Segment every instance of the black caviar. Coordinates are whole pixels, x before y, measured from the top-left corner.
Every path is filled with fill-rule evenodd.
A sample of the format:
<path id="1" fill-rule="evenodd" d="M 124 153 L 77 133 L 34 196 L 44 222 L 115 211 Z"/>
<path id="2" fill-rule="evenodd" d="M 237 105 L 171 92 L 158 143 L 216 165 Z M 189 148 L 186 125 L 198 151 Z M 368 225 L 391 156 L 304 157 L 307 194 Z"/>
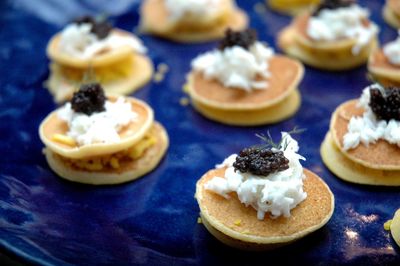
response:
<path id="1" fill-rule="evenodd" d="M 353 0 L 323 0 L 320 4 L 314 11 L 312 15 L 315 16 L 317 16 L 322 10 L 327 9 L 335 9 L 343 7 L 347 7 L 355 3 L 355 1 Z"/>
<path id="2" fill-rule="evenodd" d="M 393 119 L 400 121 L 400 88 L 394 88 L 390 87 L 390 88 L 385 89 L 385 95 L 378 89 L 370 89 L 370 100 L 369 105 L 376 116 L 380 120 L 390 121 L 388 120 Z"/>
<path id="3" fill-rule="evenodd" d="M 225 37 L 221 41 L 219 45 L 219 49 L 222 50 L 228 47 L 236 46 L 240 46 L 246 49 L 248 49 L 251 45 L 257 41 L 257 35 L 256 31 L 252 29 L 248 29 L 241 31 L 234 31 L 230 29 L 227 29 L 225 33 Z"/>
<path id="4" fill-rule="evenodd" d="M 233 164 L 235 171 L 239 171 L 243 173 L 247 172 L 256 175 L 266 176 L 273 173 L 285 170 L 289 168 L 289 161 L 284 155 L 283 151 L 274 151 L 270 149 L 266 148 L 259 148 L 254 147 L 243 149 L 236 158 L 236 160 Z"/>
<path id="5" fill-rule="evenodd" d="M 100 84 L 96 83 L 91 83 L 87 84 L 83 84 L 78 91 L 74 93 L 71 101 L 71 105 L 72 109 L 76 112 L 84 113 L 88 115 L 97 112 L 101 112 L 105 110 L 104 106 L 106 98 L 103 89 Z"/>
<path id="6" fill-rule="evenodd" d="M 91 24 L 91 32 L 96 35 L 99 39 L 103 39 L 107 37 L 112 29 L 112 25 L 108 22 L 105 20 L 99 21 L 90 16 L 84 16 L 74 20 L 73 22 L 79 25 L 84 23 Z"/>

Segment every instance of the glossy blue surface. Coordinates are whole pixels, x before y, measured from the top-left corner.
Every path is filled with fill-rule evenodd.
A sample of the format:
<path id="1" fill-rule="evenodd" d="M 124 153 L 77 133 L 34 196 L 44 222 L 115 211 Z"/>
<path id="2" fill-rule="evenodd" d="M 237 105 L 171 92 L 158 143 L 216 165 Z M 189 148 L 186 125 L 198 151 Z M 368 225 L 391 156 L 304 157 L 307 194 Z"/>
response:
<path id="1" fill-rule="evenodd" d="M 304 79 L 300 86 L 303 102 L 300 110 L 292 119 L 271 126 L 248 128 L 231 127 L 218 124 L 201 117 L 189 106 L 181 106 L 178 101 L 184 96 L 181 89 L 192 58 L 201 52 L 211 49 L 216 43 L 197 45 L 180 45 L 150 36 L 141 36 L 149 49 L 150 55 L 156 64 L 166 62 L 171 68 L 162 83 L 151 83 L 134 95 L 153 105 L 157 119 L 165 125 L 170 134 L 171 144 L 167 156 L 154 172 L 134 182 L 117 186 L 96 187 L 75 184 L 61 180 L 50 170 L 41 152 L 42 146 L 37 133 L 38 124 L 55 106 L 50 95 L 42 86 L 48 75 L 48 61 L 45 55 L 45 49 L 48 39 L 73 17 L 82 14 L 104 12 L 110 15 L 115 25 L 127 30 L 133 30 L 138 21 L 138 1 L 100 1 L 10 0 L 0 2 L 0 247 L 32 262 L 49 265 L 88 264 L 209 265 L 265 265 L 277 260 L 282 264 L 311 265 L 343 264 L 350 265 L 400 265 L 400 252 L 383 225 L 400 205 L 400 188 L 391 188 L 360 186 L 344 182 L 336 178 L 320 163 L 319 146 L 327 130 L 331 113 L 337 105 L 351 98 L 356 98 L 367 84 L 365 67 L 342 73 L 330 73 L 308 68 Z M 199 209 L 193 196 L 197 179 L 206 171 L 229 155 L 245 146 L 259 142 L 253 135 L 268 130 L 277 138 L 280 131 L 292 129 L 296 125 L 307 128 L 307 132 L 298 137 L 301 147 L 300 151 L 307 159 L 304 165 L 318 174 L 327 182 L 336 196 L 336 207 L 333 217 L 324 228 L 292 245 L 275 251 L 259 253 L 249 253 L 234 250 L 223 245 L 213 238 L 197 220 Z M 237 2 L 250 13 L 252 27 L 258 30 L 260 38 L 275 47 L 274 35 L 291 20 L 268 10 L 256 12 L 253 5 L 258 1 L 243 0 Z M 373 11 L 373 19 L 381 25 L 380 40 L 386 42 L 396 37 L 396 32 L 383 23 L 380 12 L 383 1 L 360 1 Z"/>

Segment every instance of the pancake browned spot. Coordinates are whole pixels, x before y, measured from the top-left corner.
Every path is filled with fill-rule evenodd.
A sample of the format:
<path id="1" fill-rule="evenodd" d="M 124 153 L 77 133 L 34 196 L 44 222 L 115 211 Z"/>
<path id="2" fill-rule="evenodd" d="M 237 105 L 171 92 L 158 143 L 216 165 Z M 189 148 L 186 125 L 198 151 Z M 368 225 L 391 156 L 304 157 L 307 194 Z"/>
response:
<path id="1" fill-rule="evenodd" d="M 258 220 L 256 211 L 251 207 L 247 207 L 238 200 L 236 193 L 230 193 L 230 198 L 226 199 L 219 195 L 205 189 L 204 184 L 216 176 L 224 177 L 225 168 L 209 170 L 197 183 L 196 190 L 196 196 L 201 212 L 203 218 L 215 229 L 221 233 L 242 242 L 246 243 L 247 247 L 257 249 L 261 246 L 267 248 L 272 245 L 279 244 L 285 244 L 300 238 L 322 227 L 330 218 L 334 209 L 334 196 L 324 181 L 310 171 L 305 169 L 304 190 L 307 194 L 307 198 L 291 211 L 291 215 L 289 218 L 281 217 L 274 219 L 270 219 L 267 214 L 263 220 Z M 258 247 L 250 247 L 249 243 Z M 235 221 L 240 220 L 240 224 Z"/>
<path id="2" fill-rule="evenodd" d="M 352 160 L 367 167 L 375 169 L 392 170 L 400 170 L 400 149 L 397 145 L 391 144 L 384 140 L 379 140 L 375 143 L 370 143 L 367 147 L 361 143 L 355 148 L 345 151 L 343 148 L 343 142 L 344 136 L 347 132 L 348 124 L 352 116 L 362 116 L 364 110 L 356 106 L 357 104 L 357 100 L 352 100 L 346 102 L 339 106 L 333 114 L 331 119 L 330 132 L 332 132 L 332 136 L 336 144 L 340 149 L 342 153 Z"/>

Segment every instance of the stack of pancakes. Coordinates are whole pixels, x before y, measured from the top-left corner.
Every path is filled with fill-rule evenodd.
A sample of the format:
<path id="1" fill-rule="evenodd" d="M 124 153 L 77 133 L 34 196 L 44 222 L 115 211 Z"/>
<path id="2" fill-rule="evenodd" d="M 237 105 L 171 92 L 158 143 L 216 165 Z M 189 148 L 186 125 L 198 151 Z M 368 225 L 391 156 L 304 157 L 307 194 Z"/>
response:
<path id="1" fill-rule="evenodd" d="M 311 66 L 322 69 L 335 71 L 336 70 L 347 70 L 362 65 L 367 61 L 370 54 L 378 45 L 378 40 L 376 35 L 356 56 L 352 52 L 352 48 L 356 43 L 356 39 L 345 39 L 334 41 L 315 41 L 310 38 L 307 33 L 307 27 L 310 18 L 310 14 L 304 14 L 295 18 L 292 23 L 280 32 L 278 38 L 278 46 L 287 54 L 294 57 Z"/>
<path id="2" fill-rule="evenodd" d="M 373 185 L 400 186 L 400 150 L 398 146 L 381 139 L 374 143 L 370 143 L 368 147 L 360 143 L 356 148 L 349 150 L 344 150 L 343 145 L 343 138 L 347 131 L 349 120 L 354 116 L 362 116 L 364 109 L 357 107 L 357 100 L 351 100 L 342 104 L 336 109 L 331 118 L 330 129 L 326 136 L 324 141 L 321 146 L 321 154 L 323 161 L 329 169 L 339 177 L 347 181 L 355 183 Z"/>
<path id="3" fill-rule="evenodd" d="M 222 242 L 230 246 L 247 250 L 265 250 L 278 247 L 290 243 L 303 237 L 315 231 L 325 225 L 332 216 L 334 209 L 334 196 L 323 180 L 309 170 L 304 170 L 305 177 L 304 182 L 304 190 L 307 194 L 307 198 L 292 210 L 289 218 L 281 217 L 273 219 L 267 216 L 262 220 L 258 220 L 256 210 L 241 203 L 237 197 L 236 193 L 229 193 L 230 198 L 227 199 L 211 191 L 205 189 L 204 184 L 216 176 L 220 177 L 224 175 L 226 168 L 209 170 L 197 183 L 196 188 L 196 196 L 201 212 L 202 222 L 210 233 Z"/>
<path id="4" fill-rule="evenodd" d="M 120 140 L 114 143 L 97 143 L 80 146 L 76 144 L 72 145 L 53 140 L 56 134 L 66 136 L 69 129 L 67 123 L 59 118 L 57 114 L 57 110 L 49 114 L 41 124 L 39 128 L 40 137 L 45 146 L 45 154 L 50 167 L 60 176 L 71 181 L 96 185 L 103 184 L 116 184 L 133 180 L 149 172 L 155 168 L 165 153 L 168 146 L 168 137 L 166 132 L 162 125 L 154 121 L 153 111 L 145 102 L 132 98 L 127 98 L 131 104 L 133 112 L 138 114 L 137 118 L 119 132 Z M 79 167 L 80 164 L 85 163 L 89 164 L 94 161 L 101 162 L 110 157 L 120 158 L 117 168 L 109 165 L 102 165 L 101 169 L 91 170 L 85 168 Z M 151 144 L 146 146 L 145 150 L 141 149 L 138 158 L 133 159 L 128 156 L 117 156 L 118 153 L 123 154 L 127 150 L 133 150 L 137 147 L 142 146 L 149 138 L 153 139 Z M 117 98 L 110 98 L 114 102 Z"/>
<path id="5" fill-rule="evenodd" d="M 194 107 L 202 114 L 208 118 L 217 121 L 227 124 L 243 126 L 258 125 L 277 122 L 285 119 L 293 115 L 298 109 L 300 105 L 300 94 L 297 87 L 304 75 L 304 68 L 302 64 L 295 60 L 282 56 L 276 55 L 268 61 L 269 66 L 270 78 L 264 79 L 268 84 L 268 88 L 261 90 L 254 90 L 247 92 L 240 89 L 230 88 L 224 87 L 219 81 L 213 80 L 205 79 L 201 73 L 193 71 L 188 75 L 187 92 L 190 96 Z M 262 77 L 257 80 L 262 80 Z"/>
<path id="6" fill-rule="evenodd" d="M 47 48 L 47 54 L 51 60 L 50 69 L 51 73 L 47 84 L 48 88 L 53 95 L 56 102 L 62 102 L 70 99 L 73 93 L 80 84 L 89 73 L 99 82 L 101 83 L 107 93 L 118 94 L 127 94 L 132 92 L 139 88 L 149 81 L 153 72 L 153 66 L 151 61 L 148 57 L 134 51 L 133 48 L 127 45 L 113 49 L 102 50 L 93 56 L 88 58 L 81 58 L 67 54 L 60 49 L 60 43 L 61 33 L 57 33 L 50 41 Z M 131 38 L 137 38 L 130 33 L 116 28 L 109 33 L 123 36 L 127 36 Z"/>

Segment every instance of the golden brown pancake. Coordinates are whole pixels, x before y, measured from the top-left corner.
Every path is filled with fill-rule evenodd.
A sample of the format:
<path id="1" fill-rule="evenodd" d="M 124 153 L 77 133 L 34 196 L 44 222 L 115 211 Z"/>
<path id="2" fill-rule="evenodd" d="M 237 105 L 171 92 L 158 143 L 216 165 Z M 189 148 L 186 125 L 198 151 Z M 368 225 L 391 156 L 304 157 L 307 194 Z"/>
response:
<path id="1" fill-rule="evenodd" d="M 80 58 L 74 57 L 70 55 L 60 51 L 59 44 L 61 37 L 60 33 L 57 33 L 49 42 L 47 48 L 47 54 L 50 59 L 55 62 L 62 65 L 66 65 L 72 67 L 81 68 L 85 69 L 89 67 L 93 67 L 106 66 L 111 64 L 122 60 L 126 57 L 131 55 L 134 52 L 132 47 L 128 46 L 129 45 L 119 47 L 116 49 L 101 51 L 97 54 L 96 54 L 91 58 Z M 132 36 L 132 34 L 128 32 L 118 29 L 112 29 L 113 34 Z"/>
<path id="2" fill-rule="evenodd" d="M 291 211 L 290 218 L 280 217 L 272 220 L 267 214 L 263 220 L 258 220 L 256 211 L 251 207 L 247 207 L 238 200 L 236 193 L 230 193 L 230 199 L 226 199 L 219 195 L 205 189 L 204 184 L 215 176 L 224 177 L 225 168 L 209 170 L 197 183 L 196 188 L 196 198 L 199 205 L 203 222 L 208 230 L 217 238 L 224 243 L 231 246 L 242 249 L 261 250 L 269 249 L 293 242 L 318 229 L 327 223 L 334 211 L 334 197 L 329 188 L 322 179 L 310 171 L 305 169 L 304 190 L 307 194 L 307 198 Z"/>
<path id="3" fill-rule="evenodd" d="M 231 28 L 232 30 L 239 31 L 247 28 L 248 22 L 248 18 L 245 12 L 233 6 L 230 0 L 223 2 L 222 9 L 220 16 L 218 17 L 203 18 L 203 21 L 196 21 L 196 23 L 189 21 L 182 21 L 182 23 L 172 22 L 168 19 L 169 14 L 164 5 L 164 0 L 145 0 L 141 7 L 141 18 L 140 25 L 142 31 L 154 34 L 169 39 L 180 42 L 203 42 L 218 39 L 223 37 L 226 29 Z"/>
<path id="4" fill-rule="evenodd" d="M 153 122 L 154 118 L 153 110 L 144 102 L 140 100 L 132 98 L 126 98 L 132 103 L 132 110 L 138 114 L 137 118 L 127 126 L 120 131 L 119 133 L 121 140 L 116 143 L 98 143 L 81 146 L 70 146 L 53 140 L 54 134 L 59 134 L 66 135 L 68 130 L 68 126 L 66 122 L 58 118 L 57 111 L 59 110 L 54 111 L 47 116 L 40 125 L 39 130 L 39 134 L 42 141 L 48 148 L 56 153 L 69 158 L 80 158 L 112 153 L 125 149 L 125 148 L 133 145 L 143 138 L 150 128 Z M 110 97 L 110 101 L 115 101 L 117 97 Z"/>
<path id="5" fill-rule="evenodd" d="M 291 15 L 298 15 L 305 12 L 309 11 L 317 5 L 320 1 L 321 0 L 266 0 L 266 1 L 268 5 L 271 9 L 280 13 Z"/>
<path id="6" fill-rule="evenodd" d="M 136 53 L 132 62 L 132 66 L 130 66 L 130 73 L 128 76 L 103 82 L 104 81 L 100 81 L 106 93 L 120 95 L 125 95 L 133 92 L 145 85 L 151 78 L 154 71 L 152 61 L 147 57 Z M 73 93 L 82 81 L 83 80 L 77 80 L 69 79 L 63 72 L 61 66 L 56 63 L 50 64 L 51 73 L 46 85 L 57 103 L 61 103 L 71 99 Z"/>
<path id="7" fill-rule="evenodd" d="M 359 54 L 355 55 L 352 54 L 352 48 L 355 43 L 355 39 L 346 39 L 338 40 L 333 42 L 329 41 L 315 41 L 310 38 L 306 32 L 308 21 L 310 16 L 308 13 L 295 18 L 292 23 L 281 31 L 278 36 L 278 46 L 289 55 L 299 59 L 309 65 L 319 68 L 329 70 L 342 70 L 354 68 L 365 63 L 366 62 L 371 51 L 377 47 L 378 41 L 376 37 L 366 46 L 362 48 Z"/>
<path id="8" fill-rule="evenodd" d="M 356 106 L 358 101 L 356 100 L 351 100 L 340 105 L 333 114 L 331 119 L 330 130 L 333 139 L 336 145 L 345 156 L 357 163 L 369 168 L 381 170 L 393 170 L 400 171 L 400 149 L 397 145 L 391 144 L 384 140 L 378 140 L 375 144 L 371 143 L 368 147 L 360 143 L 356 148 L 345 151 L 343 148 L 343 140 L 344 136 L 347 132 L 348 124 L 352 116 L 362 116 L 364 110 Z"/>
<path id="9" fill-rule="evenodd" d="M 169 144 L 168 136 L 163 126 L 156 122 L 154 122 L 148 133 L 149 133 L 156 138 L 156 143 L 145 150 L 141 157 L 135 160 L 123 161 L 118 169 L 114 169 L 110 167 L 97 171 L 92 171 L 76 168 L 63 157 L 55 153 L 48 148 L 45 149 L 46 158 L 52 170 L 58 174 L 61 177 L 68 180 L 81 183 L 97 185 L 116 184 L 131 181 L 140 177 L 153 170 L 158 165 L 165 153 Z"/>
<path id="10" fill-rule="evenodd" d="M 332 172 L 338 177 L 346 181 L 359 184 L 387 186 L 400 186 L 400 171 L 390 170 L 383 170 L 368 168 L 352 160 L 345 156 L 335 143 L 329 131 L 321 145 L 320 151 L 323 162 L 329 169 Z"/>
<path id="11" fill-rule="evenodd" d="M 400 247 L 400 209 L 398 209 L 395 214 L 393 220 L 392 220 L 390 228 L 393 238 L 399 247 Z"/>
<path id="12" fill-rule="evenodd" d="M 382 49 L 376 49 L 370 56 L 368 63 L 368 69 L 371 74 L 381 83 L 386 86 L 391 85 L 400 86 L 400 66 L 395 65 L 390 63 L 389 59 L 385 55 Z"/>
<path id="13" fill-rule="evenodd" d="M 192 98 L 192 106 L 200 113 L 209 119 L 229 125 L 240 126 L 251 126 L 275 123 L 286 119 L 294 115 L 300 106 L 301 102 L 301 97 L 297 88 L 281 101 L 271 106 L 259 109 L 249 110 L 228 110 L 211 107 L 203 104 Z"/>
<path id="14" fill-rule="evenodd" d="M 268 61 L 271 77 L 264 79 L 260 78 L 257 80 L 265 80 L 268 84 L 268 88 L 261 90 L 255 90 L 248 92 L 238 89 L 224 87 L 218 80 L 213 80 L 205 79 L 202 73 L 198 72 L 194 72 L 190 73 L 188 78 L 189 82 L 188 91 L 189 95 L 194 99 L 199 102 L 210 107 L 227 110 L 253 110 L 268 107 L 278 103 L 289 96 L 297 87 L 304 74 L 304 67 L 297 61 L 284 56 L 276 55 Z"/>

